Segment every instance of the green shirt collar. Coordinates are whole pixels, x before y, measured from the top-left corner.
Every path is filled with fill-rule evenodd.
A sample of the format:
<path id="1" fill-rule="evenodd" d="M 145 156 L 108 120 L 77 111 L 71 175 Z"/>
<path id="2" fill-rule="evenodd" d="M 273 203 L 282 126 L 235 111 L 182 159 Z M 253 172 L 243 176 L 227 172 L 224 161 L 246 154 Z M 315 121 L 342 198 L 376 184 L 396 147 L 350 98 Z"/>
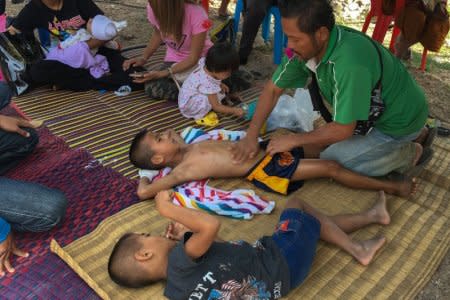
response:
<path id="1" fill-rule="evenodd" d="M 324 63 L 328 61 L 332 53 L 335 48 L 338 41 L 339 40 L 340 40 L 341 33 L 339 28 L 335 25 L 331 30 L 329 39 L 326 52 L 321 61 L 321 63 Z"/>

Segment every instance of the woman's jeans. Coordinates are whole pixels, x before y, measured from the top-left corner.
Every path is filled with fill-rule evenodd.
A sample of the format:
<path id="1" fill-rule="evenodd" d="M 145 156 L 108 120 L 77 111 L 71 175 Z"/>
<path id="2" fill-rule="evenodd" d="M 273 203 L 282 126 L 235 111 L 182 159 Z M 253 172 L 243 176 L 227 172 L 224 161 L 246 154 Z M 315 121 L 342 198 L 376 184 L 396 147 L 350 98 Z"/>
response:
<path id="1" fill-rule="evenodd" d="M 38 184 L 8 179 L 0 176 L 0 217 L 6 220 L 12 227 L 15 231 L 24 231 L 37 232 L 46 231 L 50 229 L 60 222 L 64 216 L 67 202 L 63 193 L 57 190 L 48 188 Z"/>

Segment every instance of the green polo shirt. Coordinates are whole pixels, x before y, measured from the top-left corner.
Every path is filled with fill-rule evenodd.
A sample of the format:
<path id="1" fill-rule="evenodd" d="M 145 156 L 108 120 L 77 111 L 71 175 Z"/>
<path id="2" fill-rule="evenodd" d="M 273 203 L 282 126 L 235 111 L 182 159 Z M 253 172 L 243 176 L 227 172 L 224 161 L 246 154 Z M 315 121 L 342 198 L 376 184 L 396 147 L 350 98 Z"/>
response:
<path id="1" fill-rule="evenodd" d="M 359 32 L 352 29 L 336 25 L 331 32 L 325 55 L 315 68 L 311 66 L 311 61 L 306 63 L 300 61 L 295 57 L 289 60 L 286 55 L 272 77 L 273 84 L 281 88 L 295 88 L 306 87 L 310 74 L 310 70 L 314 69 L 322 96 L 333 107 L 333 121 L 342 124 L 349 124 L 355 121 L 368 119 L 371 93 L 380 77 L 381 67 L 376 49 L 369 39 Z M 385 107 L 385 111 L 375 124 L 376 128 L 388 135 L 395 136 L 403 136 L 419 131 L 424 125 L 428 115 L 428 106 L 423 92 L 400 61 L 392 55 L 390 51 L 377 44 L 381 52 L 383 64 L 382 97 Z"/>

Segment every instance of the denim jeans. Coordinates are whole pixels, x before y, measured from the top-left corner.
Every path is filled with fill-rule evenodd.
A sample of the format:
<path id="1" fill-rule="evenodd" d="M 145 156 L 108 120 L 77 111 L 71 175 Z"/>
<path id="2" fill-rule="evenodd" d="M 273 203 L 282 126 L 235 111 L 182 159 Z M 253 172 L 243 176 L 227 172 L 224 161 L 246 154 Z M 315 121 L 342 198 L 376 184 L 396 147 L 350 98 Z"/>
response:
<path id="1" fill-rule="evenodd" d="M 36 232 L 47 231 L 60 222 L 64 216 L 67 202 L 63 193 L 57 190 L 51 189 L 38 184 L 13 180 L 2 177 L 0 177 L 0 217 L 6 220 L 12 227 L 15 231 L 27 231 Z"/>
<path id="2" fill-rule="evenodd" d="M 368 176 L 383 176 L 393 171 L 402 173 L 413 167 L 412 164 L 416 154 L 416 147 L 412 142 L 420 133 L 420 131 L 406 136 L 396 137 L 389 136 L 374 128 L 370 133 L 365 136 L 354 136 L 346 140 L 331 145 L 320 154 L 321 159 L 333 160 L 338 162 L 346 168 L 358 173 Z"/>
<path id="3" fill-rule="evenodd" d="M 12 96 L 12 92 L 10 88 L 6 82 L 2 81 L 0 81 L 0 109 L 1 109 L 7 106 L 10 102 Z"/>
<path id="4" fill-rule="evenodd" d="M 28 155 L 33 151 L 39 140 L 39 138 L 35 130 L 30 128 L 22 128 L 30 133 L 30 137 L 24 137 L 16 133 L 7 132 L 0 129 L 0 175 L 4 174 L 7 171 L 18 164 L 20 161 L 22 159 Z"/>

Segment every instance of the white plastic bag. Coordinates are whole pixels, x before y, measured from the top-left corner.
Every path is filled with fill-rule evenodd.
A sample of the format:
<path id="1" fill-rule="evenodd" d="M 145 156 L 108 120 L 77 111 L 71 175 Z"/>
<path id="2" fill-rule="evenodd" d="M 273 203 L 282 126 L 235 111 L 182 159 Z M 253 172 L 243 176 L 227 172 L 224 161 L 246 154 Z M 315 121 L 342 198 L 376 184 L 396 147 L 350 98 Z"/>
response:
<path id="1" fill-rule="evenodd" d="M 313 121 L 319 116 L 317 112 L 313 111 L 310 95 L 308 89 L 297 89 L 293 97 L 286 95 L 282 95 L 279 99 L 274 109 L 267 120 L 267 131 L 275 130 L 277 128 L 284 128 L 298 132 L 305 132 L 313 130 Z"/>

